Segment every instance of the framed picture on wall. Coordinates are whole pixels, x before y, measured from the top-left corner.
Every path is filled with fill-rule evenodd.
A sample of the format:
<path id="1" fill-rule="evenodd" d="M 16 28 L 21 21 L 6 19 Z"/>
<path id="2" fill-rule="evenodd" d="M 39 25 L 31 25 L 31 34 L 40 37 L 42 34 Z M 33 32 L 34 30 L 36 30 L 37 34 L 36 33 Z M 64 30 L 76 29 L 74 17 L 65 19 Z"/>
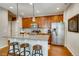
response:
<path id="1" fill-rule="evenodd" d="M 79 32 L 78 29 L 78 23 L 79 25 L 78 19 L 78 15 L 75 16 L 68 20 L 68 31 L 73 32 Z"/>

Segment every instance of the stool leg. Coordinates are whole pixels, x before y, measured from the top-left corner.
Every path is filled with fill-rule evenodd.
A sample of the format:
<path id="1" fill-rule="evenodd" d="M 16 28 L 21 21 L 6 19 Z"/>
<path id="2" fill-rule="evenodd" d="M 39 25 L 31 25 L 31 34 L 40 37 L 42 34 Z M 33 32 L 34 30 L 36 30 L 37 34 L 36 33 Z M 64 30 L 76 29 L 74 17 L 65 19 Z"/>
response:
<path id="1" fill-rule="evenodd" d="M 34 54 L 36 57 L 36 52 L 37 52 L 35 49 L 35 54 Z"/>
<path id="2" fill-rule="evenodd" d="M 19 57 L 20 55 L 20 49 L 19 51 Z"/>
<path id="3" fill-rule="evenodd" d="M 41 54 L 43 57 L 42 48 L 41 50 Z"/>
<path id="4" fill-rule="evenodd" d="M 13 51 L 15 57 L 15 45 L 13 45 Z"/>
<path id="5" fill-rule="evenodd" d="M 39 57 L 41 53 L 40 54 L 40 49 L 39 52 Z"/>
<path id="6" fill-rule="evenodd" d="M 21 47 L 20 50 L 18 51 L 20 51 L 19 55 L 21 56 Z"/>
<path id="7" fill-rule="evenodd" d="M 25 51 L 30 53 L 27 55 L 28 57 L 31 53 L 30 52 L 30 47 L 27 48 L 29 49 Z"/>
<path id="8" fill-rule="evenodd" d="M 29 48 L 29 56 L 31 54 L 30 51 L 30 45 Z"/>
<path id="9" fill-rule="evenodd" d="M 20 52 L 19 45 L 18 46 L 19 55 L 20 57 Z"/>
<path id="10" fill-rule="evenodd" d="M 24 46 L 24 57 L 26 54 L 26 48 Z"/>
<path id="11" fill-rule="evenodd" d="M 32 57 L 33 55 L 33 49 L 32 51 Z"/>
<path id="12" fill-rule="evenodd" d="M 32 50 L 32 56 L 36 56 L 36 51 L 34 50 Z"/>
<path id="13" fill-rule="evenodd" d="M 10 47 L 10 44 L 8 47 L 7 57 L 8 56 Z"/>
<path id="14" fill-rule="evenodd" d="M 29 54 L 30 56 L 30 52 L 29 50 Z"/>

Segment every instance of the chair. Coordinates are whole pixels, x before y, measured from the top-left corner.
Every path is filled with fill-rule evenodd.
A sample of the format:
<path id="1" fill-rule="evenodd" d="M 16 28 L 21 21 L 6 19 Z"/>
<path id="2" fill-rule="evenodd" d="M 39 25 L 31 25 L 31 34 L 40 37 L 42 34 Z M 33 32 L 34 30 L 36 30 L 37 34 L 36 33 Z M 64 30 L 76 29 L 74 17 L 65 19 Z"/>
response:
<path id="1" fill-rule="evenodd" d="M 32 52 L 32 56 L 36 56 L 37 53 L 40 57 L 40 55 L 43 56 L 42 50 L 42 46 L 40 45 L 34 45 L 33 48 Z"/>
<path id="2" fill-rule="evenodd" d="M 20 49 L 23 48 L 23 51 L 20 50 L 20 56 L 21 56 L 26 56 L 26 53 L 27 51 L 29 54 L 27 56 L 29 56 L 30 55 L 30 51 L 30 47 L 28 43 L 24 43 L 20 45 Z M 25 49 L 28 48 L 28 50 Z M 22 54 L 23 52 L 23 55 Z"/>
<path id="3" fill-rule="evenodd" d="M 18 55 L 19 55 L 20 52 L 19 47 L 19 43 L 17 42 L 10 42 L 10 40 L 8 40 L 8 51 L 7 55 L 11 54 L 15 56 Z M 11 46 L 12 48 L 13 49 L 10 48 Z M 11 53 L 11 51 L 12 51 L 12 52 Z M 17 55 L 17 53 L 18 53 L 18 54 Z"/>

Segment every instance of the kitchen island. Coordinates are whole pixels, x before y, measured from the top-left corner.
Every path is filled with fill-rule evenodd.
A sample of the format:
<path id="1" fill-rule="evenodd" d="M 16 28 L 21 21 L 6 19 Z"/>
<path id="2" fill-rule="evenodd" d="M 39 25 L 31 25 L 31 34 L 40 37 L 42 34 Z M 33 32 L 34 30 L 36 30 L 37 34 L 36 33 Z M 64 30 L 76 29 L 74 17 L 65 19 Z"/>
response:
<path id="1" fill-rule="evenodd" d="M 43 56 L 48 56 L 48 43 L 49 35 L 37 35 L 33 34 L 29 34 L 27 35 L 23 35 L 25 36 L 20 35 L 18 36 L 6 37 L 11 39 L 9 40 L 12 42 L 19 42 L 19 44 L 25 43 L 29 43 L 30 45 L 30 51 L 32 56 L 32 49 L 33 45 L 34 45 L 38 44 L 42 46 Z"/>

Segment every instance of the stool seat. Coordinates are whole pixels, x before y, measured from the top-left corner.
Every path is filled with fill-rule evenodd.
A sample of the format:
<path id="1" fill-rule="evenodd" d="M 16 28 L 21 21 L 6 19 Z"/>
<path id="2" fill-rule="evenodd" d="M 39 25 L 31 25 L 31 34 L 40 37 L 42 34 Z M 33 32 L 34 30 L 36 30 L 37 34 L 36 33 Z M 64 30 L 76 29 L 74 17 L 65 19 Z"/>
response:
<path id="1" fill-rule="evenodd" d="M 39 54 L 39 56 L 42 55 L 43 57 L 42 50 L 42 46 L 37 44 L 38 45 L 34 45 L 32 49 L 33 49 L 32 52 L 32 57 L 33 55 L 36 56 L 36 54 Z"/>
<path id="2" fill-rule="evenodd" d="M 33 50 L 38 50 L 42 49 L 42 46 L 38 45 L 34 45 L 33 48 Z"/>
<path id="3" fill-rule="evenodd" d="M 18 45 L 18 42 L 13 42 L 11 43 L 9 44 L 11 45 Z"/>
<path id="4" fill-rule="evenodd" d="M 25 48 L 30 46 L 29 45 L 28 43 L 24 43 L 20 45 L 21 48 Z"/>
<path id="5" fill-rule="evenodd" d="M 23 48 L 23 51 L 20 50 L 20 56 L 25 56 L 27 51 L 28 53 L 29 53 L 27 56 L 30 55 L 30 52 L 29 50 L 30 50 L 30 47 L 28 43 L 24 43 L 20 45 L 20 48 Z M 29 48 L 28 50 L 26 50 L 26 48 Z M 23 54 L 24 55 L 21 54 L 22 52 Z"/>

